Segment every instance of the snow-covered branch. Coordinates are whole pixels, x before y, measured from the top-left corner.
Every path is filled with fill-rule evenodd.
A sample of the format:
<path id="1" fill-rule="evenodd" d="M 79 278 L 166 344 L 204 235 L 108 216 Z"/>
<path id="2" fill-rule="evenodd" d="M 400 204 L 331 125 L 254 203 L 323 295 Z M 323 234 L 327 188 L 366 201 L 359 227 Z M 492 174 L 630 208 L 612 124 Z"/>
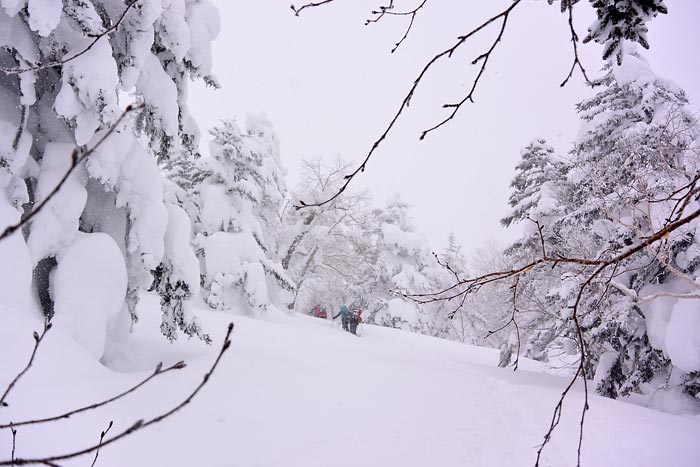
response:
<path id="1" fill-rule="evenodd" d="M 82 56 L 88 52 L 101 40 L 117 30 L 126 17 L 131 8 L 135 6 L 139 0 L 131 0 L 127 5 L 114 23 L 102 32 L 98 34 L 88 34 L 88 37 L 92 37 L 92 41 L 83 49 L 69 56 L 69 57 L 43 64 L 38 64 L 26 67 L 16 67 L 12 68 L 4 67 L 0 67 L 0 72 L 10 75 L 42 70 L 62 66 Z"/>
<path id="2" fill-rule="evenodd" d="M 143 108 L 143 104 L 137 104 L 135 105 L 129 105 L 112 125 L 98 140 L 92 147 L 81 152 L 79 148 L 75 148 L 72 153 L 70 166 L 55 186 L 41 202 L 28 213 L 17 223 L 9 226 L 0 234 L 0 241 L 8 237 L 21 228 L 40 212 L 47 204 L 61 189 L 75 169 L 99 148 L 120 125 L 123 120 L 132 112 Z"/>

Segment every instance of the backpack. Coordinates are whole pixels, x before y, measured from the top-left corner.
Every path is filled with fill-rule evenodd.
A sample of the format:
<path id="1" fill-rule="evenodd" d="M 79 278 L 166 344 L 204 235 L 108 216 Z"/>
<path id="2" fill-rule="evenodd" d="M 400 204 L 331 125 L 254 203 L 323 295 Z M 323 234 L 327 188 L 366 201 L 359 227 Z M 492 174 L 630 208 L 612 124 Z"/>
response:
<path id="1" fill-rule="evenodd" d="M 360 316 L 357 310 L 352 310 L 354 311 L 350 312 L 349 318 L 350 322 L 355 323 L 359 323 Z"/>

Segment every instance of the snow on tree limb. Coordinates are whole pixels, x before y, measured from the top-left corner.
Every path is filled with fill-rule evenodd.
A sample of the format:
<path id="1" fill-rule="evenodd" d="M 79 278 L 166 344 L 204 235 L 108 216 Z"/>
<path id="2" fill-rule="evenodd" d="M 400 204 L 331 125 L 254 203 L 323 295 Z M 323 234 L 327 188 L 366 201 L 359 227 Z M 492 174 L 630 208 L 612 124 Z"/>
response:
<path id="1" fill-rule="evenodd" d="M 114 123 L 98 140 L 92 147 L 82 152 L 76 147 L 71 156 L 71 164 L 69 168 L 61 178 L 57 184 L 42 201 L 21 219 L 18 223 L 8 226 L 0 235 L 0 241 L 8 237 L 21 228 L 40 212 L 53 197 L 57 194 L 76 168 L 99 148 L 111 134 L 115 131 L 126 116 L 132 112 L 143 108 L 143 104 L 129 105 Z"/>

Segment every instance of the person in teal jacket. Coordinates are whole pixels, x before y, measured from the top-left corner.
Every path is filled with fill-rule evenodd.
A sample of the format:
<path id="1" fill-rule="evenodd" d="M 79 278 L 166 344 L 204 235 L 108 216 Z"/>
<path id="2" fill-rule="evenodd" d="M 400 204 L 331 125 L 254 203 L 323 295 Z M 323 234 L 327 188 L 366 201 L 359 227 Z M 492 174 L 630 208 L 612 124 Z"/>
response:
<path id="1" fill-rule="evenodd" d="M 342 328 L 347 331 L 349 330 L 348 325 L 349 325 L 350 315 L 349 308 L 348 310 L 347 306 L 343 305 L 342 307 L 341 305 L 340 311 L 331 319 L 335 320 L 339 315 L 341 318 Z"/>

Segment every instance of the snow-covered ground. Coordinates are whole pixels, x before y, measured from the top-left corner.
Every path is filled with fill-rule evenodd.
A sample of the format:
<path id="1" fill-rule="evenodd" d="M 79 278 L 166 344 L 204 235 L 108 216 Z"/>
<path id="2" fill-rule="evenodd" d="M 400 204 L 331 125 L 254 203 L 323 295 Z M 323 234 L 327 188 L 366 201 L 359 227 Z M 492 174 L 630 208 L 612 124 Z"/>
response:
<path id="1" fill-rule="evenodd" d="M 95 360 L 89 352 L 56 329 L 51 329 L 40 347 L 34 366 L 7 399 L 10 406 L 0 410 L 0 423 L 55 414 L 117 393 L 145 377 L 160 360 L 167 364 L 186 359 L 188 368 L 160 376 L 132 395 L 105 408 L 40 427 L 17 429 L 16 457 L 29 457 L 64 453 L 97 441 L 110 420 L 115 420 L 110 435 L 125 429 L 139 419 L 151 417 L 179 403 L 199 382 L 219 350 L 228 322 L 235 321 L 232 345 L 211 380 L 193 402 L 167 420 L 101 450 L 97 466 L 523 466 L 534 465 L 537 448 L 549 424 L 553 408 L 568 380 L 546 373 L 538 363 L 524 360 L 519 371 L 496 368 L 496 351 L 365 324 L 358 339 L 326 321 L 301 315 L 268 314 L 263 320 L 198 309 L 202 324 L 215 340 L 212 346 L 183 338 L 171 345 L 158 333 L 159 311 L 156 296 L 143 296 L 141 319 L 124 354 L 113 357 L 110 370 Z M 700 455 L 700 417 L 672 415 L 625 403 L 593 396 L 585 424 L 583 466 L 697 466 Z M 0 328 L 0 390 L 25 363 L 33 347 L 32 331 L 41 329 L 41 323 L 13 310 L 0 309 L 3 324 Z M 562 422 L 544 456 L 543 466 L 575 466 L 582 393 L 579 387 L 565 402 Z M 8 429 L 0 433 L 1 460 L 9 459 L 12 437 Z M 90 457 L 59 465 L 90 465 Z"/>

